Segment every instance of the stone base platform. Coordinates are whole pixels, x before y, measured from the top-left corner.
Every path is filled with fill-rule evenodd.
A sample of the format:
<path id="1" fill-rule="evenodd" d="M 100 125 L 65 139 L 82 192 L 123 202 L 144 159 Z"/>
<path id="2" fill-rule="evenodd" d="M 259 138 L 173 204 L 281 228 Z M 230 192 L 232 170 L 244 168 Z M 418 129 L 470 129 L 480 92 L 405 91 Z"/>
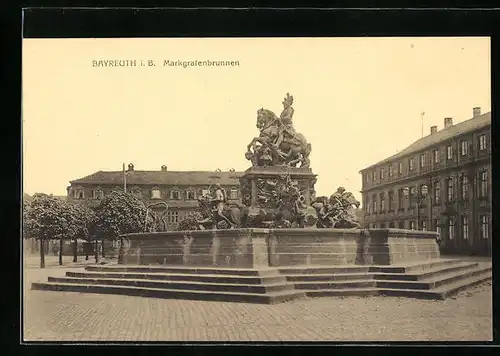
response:
<path id="1" fill-rule="evenodd" d="M 50 277 L 47 283 L 32 283 L 32 289 L 44 290 L 112 294 L 161 298 L 274 304 L 307 297 L 358 296 L 370 296 L 381 295 L 442 300 L 464 289 L 491 279 L 492 272 L 490 263 L 479 263 L 440 259 L 421 263 L 387 266 L 357 266 L 351 265 L 327 267 L 323 266 L 300 266 L 260 269 L 217 268 L 174 266 L 134 266 L 130 265 L 102 266 L 87 266 L 83 272 L 67 272 L 65 277 Z"/>
<path id="2" fill-rule="evenodd" d="M 121 264 L 113 266 L 87 266 L 84 272 L 67 272 L 65 277 L 50 277 L 47 283 L 32 283 L 32 289 L 117 294 L 149 297 L 261 303 L 273 304 L 306 297 L 387 295 L 420 298 L 442 299 L 472 285 L 491 279 L 491 263 L 462 262 L 456 259 L 441 259 L 435 233 L 392 229 L 357 230 L 325 229 L 237 229 L 231 230 L 193 231 L 135 234 L 123 236 L 129 242 L 120 255 Z"/>

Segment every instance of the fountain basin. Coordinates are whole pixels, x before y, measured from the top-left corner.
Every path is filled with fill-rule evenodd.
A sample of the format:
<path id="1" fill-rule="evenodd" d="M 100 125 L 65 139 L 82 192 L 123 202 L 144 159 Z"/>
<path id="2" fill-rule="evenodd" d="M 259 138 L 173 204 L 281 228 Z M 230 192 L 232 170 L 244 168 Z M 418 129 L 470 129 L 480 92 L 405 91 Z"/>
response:
<path id="1" fill-rule="evenodd" d="M 394 265 L 411 262 L 417 262 L 438 259 L 440 256 L 436 232 L 394 229 L 276 229 L 247 228 L 243 229 L 159 232 L 126 234 L 122 236 L 125 247 L 121 252 L 121 263 L 131 265 L 159 265 L 240 268 L 267 268 L 300 265 Z"/>

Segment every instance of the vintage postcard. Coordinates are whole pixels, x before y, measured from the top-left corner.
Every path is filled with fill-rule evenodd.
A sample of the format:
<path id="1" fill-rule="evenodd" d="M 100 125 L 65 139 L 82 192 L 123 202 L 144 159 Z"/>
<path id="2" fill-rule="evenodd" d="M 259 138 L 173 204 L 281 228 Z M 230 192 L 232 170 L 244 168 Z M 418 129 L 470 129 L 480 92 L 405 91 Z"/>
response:
<path id="1" fill-rule="evenodd" d="M 320 38 L 125 38 L 23 39 L 22 63 L 23 264 L 24 268 L 23 341 L 138 342 L 341 341 L 492 341 L 492 208 L 490 39 L 486 37 L 324 37 Z"/>

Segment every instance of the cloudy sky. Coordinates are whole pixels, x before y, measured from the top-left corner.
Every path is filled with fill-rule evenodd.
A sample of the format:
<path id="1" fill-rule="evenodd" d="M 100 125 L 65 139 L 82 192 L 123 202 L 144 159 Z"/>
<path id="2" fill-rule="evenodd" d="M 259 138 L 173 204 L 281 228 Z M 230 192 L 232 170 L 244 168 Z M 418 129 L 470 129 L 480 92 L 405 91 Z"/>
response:
<path id="1" fill-rule="evenodd" d="M 432 124 L 442 128 L 444 117 L 453 117 L 455 123 L 470 119 L 474 106 L 481 106 L 484 113 L 490 110 L 490 42 L 488 38 L 349 38 L 241 39 L 29 39 L 23 41 L 23 169 L 24 191 L 29 194 L 40 192 L 65 195 L 69 181 L 102 170 L 121 170 L 122 163 L 134 163 L 136 170 L 159 170 L 163 164 L 170 170 L 246 170 L 251 164 L 244 157 L 247 143 L 259 133 L 255 126 L 257 109 L 264 107 L 280 115 L 283 97 L 289 91 L 294 97 L 294 126 L 312 144 L 311 165 L 318 178 L 317 195 L 329 195 L 341 184 L 360 198 L 361 181 L 360 170 L 395 153 L 421 137 L 421 114 L 424 110 L 424 135 L 428 135 Z M 239 61 L 240 65 L 232 67 L 163 67 L 164 60 L 176 61 L 205 60 Z M 93 60 L 154 60 L 156 67 L 93 67 Z"/>

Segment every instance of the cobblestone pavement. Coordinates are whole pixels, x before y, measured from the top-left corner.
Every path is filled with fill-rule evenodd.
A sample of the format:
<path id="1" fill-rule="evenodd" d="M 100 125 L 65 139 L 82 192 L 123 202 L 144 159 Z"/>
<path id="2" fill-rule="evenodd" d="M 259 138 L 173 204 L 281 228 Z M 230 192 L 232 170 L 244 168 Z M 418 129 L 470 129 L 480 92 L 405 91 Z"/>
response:
<path id="1" fill-rule="evenodd" d="M 43 270 L 29 269 L 25 274 L 24 340 L 29 341 L 411 341 L 487 341 L 492 339 L 492 293 L 491 284 L 486 283 L 444 301 L 430 301 L 390 297 L 378 297 L 316 298 L 275 305 L 263 305 L 236 303 L 174 300 L 65 292 L 31 291 L 28 285 L 33 281 L 46 281 L 47 276 L 65 275 L 65 268 L 47 268 Z"/>

